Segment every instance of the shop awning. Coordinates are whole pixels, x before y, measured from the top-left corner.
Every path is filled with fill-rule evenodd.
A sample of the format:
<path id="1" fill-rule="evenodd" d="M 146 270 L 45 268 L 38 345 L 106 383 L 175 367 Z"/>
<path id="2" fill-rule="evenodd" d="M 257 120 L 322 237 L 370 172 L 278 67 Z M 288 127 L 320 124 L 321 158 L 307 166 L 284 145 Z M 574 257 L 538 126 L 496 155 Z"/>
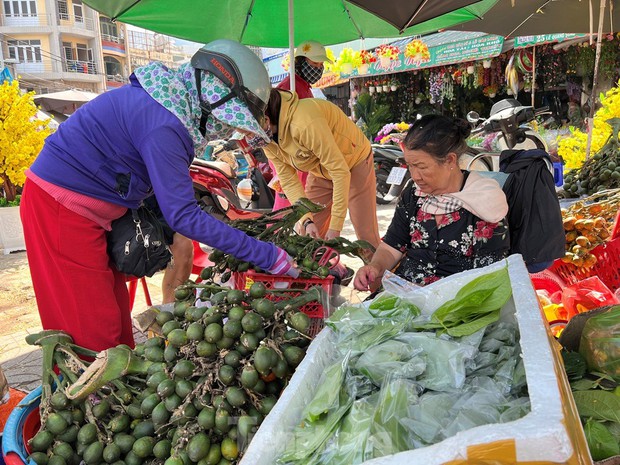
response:
<path id="1" fill-rule="evenodd" d="M 411 37 L 392 43 L 401 49 L 398 59 L 390 61 L 387 65 L 383 65 L 378 61 L 370 65 L 368 71 L 365 75 L 369 76 L 395 73 L 407 71 L 481 60 L 497 56 L 503 52 L 504 39 L 500 36 L 481 33 L 468 33 L 448 31 L 421 38 L 429 49 L 429 57 L 423 60 L 418 60 L 404 55 L 404 50 L 407 43 L 411 41 Z M 359 70 L 355 70 L 350 77 L 356 77 Z"/>

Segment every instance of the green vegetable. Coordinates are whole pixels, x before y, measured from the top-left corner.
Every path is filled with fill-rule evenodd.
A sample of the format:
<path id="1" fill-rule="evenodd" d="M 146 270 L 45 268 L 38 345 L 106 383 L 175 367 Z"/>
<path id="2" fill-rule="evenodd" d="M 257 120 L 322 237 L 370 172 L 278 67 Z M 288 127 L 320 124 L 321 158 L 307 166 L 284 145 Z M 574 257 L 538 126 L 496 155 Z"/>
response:
<path id="1" fill-rule="evenodd" d="M 328 367 L 324 372 L 315 395 L 312 400 L 305 409 L 302 416 L 310 422 L 318 420 L 324 414 L 338 406 L 339 394 L 343 383 L 348 362 L 348 356 L 345 359 L 337 362 Z"/>
<path id="2" fill-rule="evenodd" d="M 598 461 L 620 454 L 620 446 L 617 440 L 605 425 L 592 419 L 588 419 L 584 427 L 584 431 L 590 452 L 593 460 Z"/>
<path id="3" fill-rule="evenodd" d="M 583 378 L 587 370 L 586 360 L 577 352 L 570 352 L 562 349 L 561 354 L 563 359 L 564 365 L 566 372 L 569 381 L 575 381 Z"/>
<path id="4" fill-rule="evenodd" d="M 572 393 L 580 416 L 584 418 L 590 418 L 603 421 L 610 421 L 620 423 L 620 398 L 611 392 L 600 390 L 592 390 L 588 391 L 577 391 Z"/>
<path id="5" fill-rule="evenodd" d="M 450 335 L 454 337 L 466 336 L 474 333 L 499 319 L 500 311 L 512 294 L 512 290 L 507 267 L 500 270 L 480 276 L 464 286 L 460 289 L 454 299 L 450 300 L 442 305 L 432 314 L 430 323 L 412 324 L 412 328 L 427 329 L 443 329 Z"/>

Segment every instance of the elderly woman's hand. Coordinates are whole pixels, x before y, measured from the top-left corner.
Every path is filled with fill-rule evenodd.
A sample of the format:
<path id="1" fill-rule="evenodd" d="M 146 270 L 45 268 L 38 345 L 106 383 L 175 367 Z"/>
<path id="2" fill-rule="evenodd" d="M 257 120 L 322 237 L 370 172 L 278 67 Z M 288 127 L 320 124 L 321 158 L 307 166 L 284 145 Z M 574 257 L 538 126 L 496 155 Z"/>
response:
<path id="1" fill-rule="evenodd" d="M 366 291 L 371 290 L 371 287 L 376 280 L 381 276 L 381 271 L 372 265 L 365 265 L 358 270 L 355 276 L 354 281 L 354 287 L 358 290 L 362 291 Z"/>

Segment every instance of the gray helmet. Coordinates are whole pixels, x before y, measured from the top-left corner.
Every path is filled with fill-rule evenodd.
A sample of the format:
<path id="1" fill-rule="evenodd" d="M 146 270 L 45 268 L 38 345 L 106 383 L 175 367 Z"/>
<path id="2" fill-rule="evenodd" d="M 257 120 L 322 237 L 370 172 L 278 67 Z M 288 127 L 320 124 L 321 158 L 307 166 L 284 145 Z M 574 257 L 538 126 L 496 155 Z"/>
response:
<path id="1" fill-rule="evenodd" d="M 202 120 L 206 121 L 211 109 L 220 105 L 234 97 L 239 97 L 248 107 L 261 126 L 271 89 L 268 73 L 260 58 L 247 47 L 237 42 L 226 39 L 219 39 L 207 44 L 195 53 L 191 60 L 191 66 L 197 70 L 196 77 L 203 116 Z M 231 93 L 226 96 L 219 101 L 212 104 L 203 101 L 200 89 L 200 69 L 213 74 L 231 89 Z"/>

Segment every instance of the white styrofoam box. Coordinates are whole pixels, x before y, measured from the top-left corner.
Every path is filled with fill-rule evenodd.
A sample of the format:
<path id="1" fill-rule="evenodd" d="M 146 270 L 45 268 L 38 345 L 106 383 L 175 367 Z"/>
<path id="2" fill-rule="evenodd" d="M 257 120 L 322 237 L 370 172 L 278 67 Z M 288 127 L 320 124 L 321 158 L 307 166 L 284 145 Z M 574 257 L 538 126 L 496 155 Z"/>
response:
<path id="1" fill-rule="evenodd" d="M 521 345 L 531 405 L 530 413 L 518 420 L 509 423 L 485 425 L 461 432 L 435 445 L 366 461 L 364 465 L 409 465 L 414 464 L 437 465 L 456 460 L 467 461 L 472 447 L 493 443 L 498 454 L 496 458 L 498 464 L 519 462 L 589 464 L 591 460 L 585 442 L 572 397 L 566 391 L 567 382 L 553 348 L 528 272 L 520 256 L 514 255 L 503 261 L 481 269 L 471 270 L 448 277 L 415 291 L 415 301 L 423 304 L 422 313 L 432 312 L 442 304 L 453 298 L 461 287 L 480 275 L 497 270 L 508 264 L 513 294 L 500 313 L 504 321 L 516 321 L 519 328 Z M 241 461 L 240 465 L 273 465 L 286 446 L 289 435 L 301 418 L 302 410 L 313 397 L 324 369 L 335 360 L 335 333 L 326 327 L 310 345 L 307 354 L 274 408 L 257 431 Z M 516 457 L 511 459 L 505 455 L 505 444 L 511 445 Z"/>

